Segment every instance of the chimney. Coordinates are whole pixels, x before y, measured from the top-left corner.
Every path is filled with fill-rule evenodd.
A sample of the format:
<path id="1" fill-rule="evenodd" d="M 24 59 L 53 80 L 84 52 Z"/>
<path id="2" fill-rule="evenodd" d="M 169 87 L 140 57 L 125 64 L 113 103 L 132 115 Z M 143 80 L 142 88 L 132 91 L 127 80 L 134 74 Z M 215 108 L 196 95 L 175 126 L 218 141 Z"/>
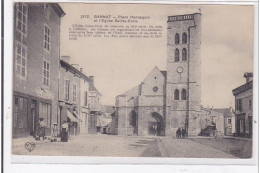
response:
<path id="1" fill-rule="evenodd" d="M 230 107 L 230 111 L 232 114 L 233 111 L 231 105 Z"/>
<path id="2" fill-rule="evenodd" d="M 80 68 L 80 72 L 83 73 L 83 68 Z"/>
<path id="3" fill-rule="evenodd" d="M 247 83 L 253 80 L 253 73 L 247 72 L 243 74 L 245 75 L 244 76 L 246 79 L 246 83 Z"/>
<path id="4" fill-rule="evenodd" d="M 70 63 L 70 56 L 62 56 L 61 59 L 62 60 L 68 63 Z"/>
<path id="5" fill-rule="evenodd" d="M 93 85 L 94 85 L 94 76 L 89 76 L 90 80 L 91 80 Z"/>

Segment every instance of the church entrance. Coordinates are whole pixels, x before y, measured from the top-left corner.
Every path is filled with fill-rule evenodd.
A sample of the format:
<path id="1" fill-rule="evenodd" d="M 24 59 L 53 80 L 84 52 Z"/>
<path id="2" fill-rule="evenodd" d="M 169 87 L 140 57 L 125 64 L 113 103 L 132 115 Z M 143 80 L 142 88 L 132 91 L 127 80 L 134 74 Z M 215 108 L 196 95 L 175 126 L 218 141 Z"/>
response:
<path id="1" fill-rule="evenodd" d="M 154 112 L 152 113 L 151 113 L 148 123 L 148 125 L 149 135 L 158 136 L 164 136 L 163 120 L 163 118 L 159 113 L 155 112 Z"/>

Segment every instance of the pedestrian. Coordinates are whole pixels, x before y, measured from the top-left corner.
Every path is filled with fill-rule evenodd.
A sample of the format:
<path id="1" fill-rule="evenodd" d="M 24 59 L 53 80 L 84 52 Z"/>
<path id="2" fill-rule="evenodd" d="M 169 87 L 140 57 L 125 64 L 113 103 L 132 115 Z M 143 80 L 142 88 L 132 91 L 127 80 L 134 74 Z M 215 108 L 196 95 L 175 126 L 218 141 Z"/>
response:
<path id="1" fill-rule="evenodd" d="M 39 141 L 42 136 L 44 141 L 45 137 L 45 127 L 44 118 L 40 118 L 39 121 L 38 131 Z"/>
<path id="2" fill-rule="evenodd" d="M 181 129 L 179 127 L 176 132 L 176 134 L 177 138 L 181 138 Z"/>
<path id="3" fill-rule="evenodd" d="M 63 142 L 67 142 L 68 140 L 68 129 L 69 129 L 67 121 L 63 121 L 62 127 L 61 130 L 61 141 Z"/>
<path id="4" fill-rule="evenodd" d="M 58 133 L 59 129 L 58 131 L 58 124 L 56 123 L 54 123 L 52 129 L 52 141 L 55 142 L 57 141 Z"/>
<path id="5" fill-rule="evenodd" d="M 178 129 L 176 131 L 176 138 L 179 138 Z"/>
<path id="6" fill-rule="evenodd" d="M 182 127 L 182 132 L 181 130 L 182 136 L 182 138 L 185 138 L 186 132 L 185 128 Z"/>
<path id="7" fill-rule="evenodd" d="M 155 125 L 154 128 L 154 134 L 156 137 L 157 133 L 157 125 Z"/>

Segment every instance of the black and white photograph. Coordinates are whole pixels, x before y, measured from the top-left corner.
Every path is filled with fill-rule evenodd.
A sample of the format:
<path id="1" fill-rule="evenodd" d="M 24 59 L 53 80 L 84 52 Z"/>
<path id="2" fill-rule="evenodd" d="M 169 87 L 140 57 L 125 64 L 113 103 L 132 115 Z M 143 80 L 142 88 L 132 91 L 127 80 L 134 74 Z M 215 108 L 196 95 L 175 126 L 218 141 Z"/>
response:
<path id="1" fill-rule="evenodd" d="M 204 158 L 234 160 L 251 160 L 257 156 L 252 143 L 258 142 L 258 114 L 254 108 L 258 99 L 255 90 L 258 84 L 253 83 L 256 74 L 254 64 L 255 58 L 255 24 L 254 19 L 255 9 L 254 5 L 232 4 L 213 5 L 205 4 L 138 4 L 66 2 L 18 2 L 13 2 L 12 38 L 12 63 L 10 76 L 12 83 L 11 107 L 9 112 L 11 147 L 11 156 L 77 156 L 100 157 L 167 158 L 175 159 L 179 158 Z"/>

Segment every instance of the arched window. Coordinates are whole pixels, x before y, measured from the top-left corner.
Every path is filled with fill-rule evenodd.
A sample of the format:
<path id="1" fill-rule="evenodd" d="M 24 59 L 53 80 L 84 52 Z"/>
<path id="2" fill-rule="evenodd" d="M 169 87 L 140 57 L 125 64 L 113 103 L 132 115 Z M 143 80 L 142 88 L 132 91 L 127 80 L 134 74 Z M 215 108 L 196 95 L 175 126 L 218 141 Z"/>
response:
<path id="1" fill-rule="evenodd" d="M 176 33 L 175 38 L 175 43 L 176 45 L 180 43 L 179 42 L 180 38 L 178 33 Z"/>
<path id="2" fill-rule="evenodd" d="M 175 62 L 178 62 L 179 60 L 179 49 L 176 49 L 175 52 Z"/>
<path id="3" fill-rule="evenodd" d="M 184 33 L 182 35 L 182 44 L 188 43 L 187 42 L 187 35 L 188 34 Z"/>
<path id="4" fill-rule="evenodd" d="M 184 89 L 182 89 L 181 98 L 182 100 L 186 100 L 186 90 Z"/>
<path id="5" fill-rule="evenodd" d="M 179 90 L 177 88 L 174 92 L 174 100 L 179 100 Z"/>
<path id="6" fill-rule="evenodd" d="M 186 61 L 187 59 L 187 52 L 186 48 L 183 48 L 182 51 L 182 61 Z"/>

